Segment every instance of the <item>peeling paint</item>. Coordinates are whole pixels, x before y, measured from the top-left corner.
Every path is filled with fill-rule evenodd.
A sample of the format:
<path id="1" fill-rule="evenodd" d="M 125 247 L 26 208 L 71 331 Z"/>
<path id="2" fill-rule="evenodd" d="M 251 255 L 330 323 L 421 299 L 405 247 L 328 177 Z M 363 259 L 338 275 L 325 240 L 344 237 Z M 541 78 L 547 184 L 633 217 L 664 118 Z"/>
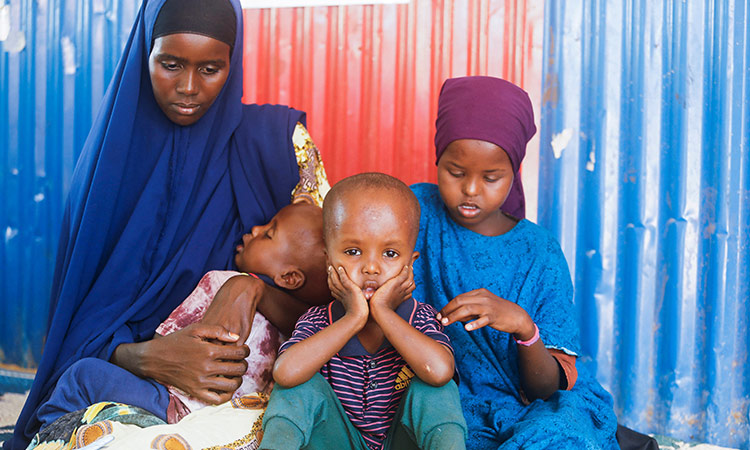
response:
<path id="1" fill-rule="evenodd" d="M 3 47 L 4 50 L 9 53 L 18 53 L 24 50 L 26 46 L 26 39 L 25 35 L 22 31 L 16 30 L 11 29 L 7 37 L 4 42 Z"/>
<path id="2" fill-rule="evenodd" d="M 63 68 L 64 74 L 68 75 L 75 74 L 77 67 L 75 61 L 75 46 L 69 37 L 66 36 L 61 39 L 62 52 L 63 56 Z"/>
<path id="3" fill-rule="evenodd" d="M 5 237 L 5 241 L 7 242 L 11 240 L 16 236 L 18 235 L 18 229 L 13 228 L 9 226 L 6 228 Z"/>
<path id="4" fill-rule="evenodd" d="M 586 169 L 591 172 L 593 172 L 595 168 L 596 159 L 595 154 L 593 151 L 589 153 L 589 159 L 586 164 Z"/>
<path id="5" fill-rule="evenodd" d="M 562 131 L 552 136 L 551 144 L 554 155 L 557 160 L 561 157 L 563 151 L 571 141 L 573 134 L 573 128 L 567 128 Z"/>
<path id="6" fill-rule="evenodd" d="M 0 6 L 0 41 L 6 41 L 10 33 L 11 28 L 10 5 L 5 5 Z"/>

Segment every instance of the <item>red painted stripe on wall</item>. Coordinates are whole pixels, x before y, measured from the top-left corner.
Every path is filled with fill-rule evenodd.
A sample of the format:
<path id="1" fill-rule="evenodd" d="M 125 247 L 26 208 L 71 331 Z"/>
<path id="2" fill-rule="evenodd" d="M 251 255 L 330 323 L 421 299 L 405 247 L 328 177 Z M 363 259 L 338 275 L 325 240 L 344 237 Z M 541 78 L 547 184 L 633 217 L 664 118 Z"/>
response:
<path id="1" fill-rule="evenodd" d="M 541 36 L 535 36 L 535 26 L 541 30 L 544 5 L 532 5 L 526 0 L 413 0 L 409 4 L 245 10 L 245 102 L 286 104 L 308 112 L 308 128 L 321 151 L 331 182 L 361 171 L 382 171 L 398 177 L 408 183 L 435 180 L 433 137 L 438 94 L 444 78 L 466 75 L 491 75 L 506 78 L 526 88 L 538 105 L 541 75 Z"/>

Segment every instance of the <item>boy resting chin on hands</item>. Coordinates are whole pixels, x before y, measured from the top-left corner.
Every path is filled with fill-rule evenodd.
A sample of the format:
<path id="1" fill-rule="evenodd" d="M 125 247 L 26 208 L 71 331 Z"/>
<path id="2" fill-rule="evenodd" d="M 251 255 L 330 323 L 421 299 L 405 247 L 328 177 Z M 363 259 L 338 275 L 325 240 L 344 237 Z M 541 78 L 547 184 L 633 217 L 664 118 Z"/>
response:
<path id="1" fill-rule="evenodd" d="M 276 383 L 264 418 L 262 450 L 341 448 L 362 449 L 464 449 L 466 428 L 455 383 L 453 351 L 432 307 L 414 300 L 411 296 L 414 286 L 411 266 L 420 254 L 414 251 L 419 225 L 419 205 L 415 196 L 401 181 L 384 174 L 368 173 L 348 177 L 334 186 L 325 199 L 323 210 L 324 236 L 328 262 L 328 283 L 335 302 L 311 308 L 297 323 L 291 339 L 282 345 L 273 373 Z"/>

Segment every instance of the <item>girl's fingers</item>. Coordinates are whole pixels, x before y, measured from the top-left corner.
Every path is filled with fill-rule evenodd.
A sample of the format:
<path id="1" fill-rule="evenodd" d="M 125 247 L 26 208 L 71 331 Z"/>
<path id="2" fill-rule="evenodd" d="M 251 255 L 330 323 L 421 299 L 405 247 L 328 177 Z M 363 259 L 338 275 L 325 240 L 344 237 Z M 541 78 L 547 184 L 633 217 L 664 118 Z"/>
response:
<path id="1" fill-rule="evenodd" d="M 465 304 L 465 298 L 466 294 L 461 294 L 453 299 L 444 306 L 439 313 L 440 319 L 450 316 L 453 312 L 463 304 Z"/>
<path id="2" fill-rule="evenodd" d="M 443 325 L 449 325 L 453 323 L 461 321 L 462 322 L 474 319 L 481 315 L 481 311 L 473 304 L 464 304 L 455 309 L 448 314 L 443 313 L 440 320 Z"/>
<path id="3" fill-rule="evenodd" d="M 464 326 L 467 331 L 473 331 L 486 326 L 490 324 L 490 319 L 486 316 L 480 316 L 479 318 L 473 321 L 468 323 Z"/>

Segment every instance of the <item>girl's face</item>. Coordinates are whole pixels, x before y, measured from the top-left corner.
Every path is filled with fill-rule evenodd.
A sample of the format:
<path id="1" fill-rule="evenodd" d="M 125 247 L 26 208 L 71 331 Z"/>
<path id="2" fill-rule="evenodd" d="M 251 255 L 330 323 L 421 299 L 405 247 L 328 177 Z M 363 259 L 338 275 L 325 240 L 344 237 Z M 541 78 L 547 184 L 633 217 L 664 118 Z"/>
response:
<path id="1" fill-rule="evenodd" d="M 157 103 L 167 117 L 176 124 L 185 126 L 194 124 L 206 113 L 219 94 L 228 76 L 230 68 L 230 46 L 223 42 L 206 36 L 188 33 L 178 33 L 157 38 L 149 58 L 149 72 L 154 95 Z"/>
<path id="2" fill-rule="evenodd" d="M 483 235 L 492 236 L 502 234 L 512 228 L 514 222 L 503 214 L 500 209 L 510 192 L 513 183 L 514 173 L 511 161 L 506 152 L 498 146 L 489 142 L 471 139 L 460 139 L 450 143 L 438 161 L 438 186 L 441 197 L 453 220 L 463 227 Z"/>

